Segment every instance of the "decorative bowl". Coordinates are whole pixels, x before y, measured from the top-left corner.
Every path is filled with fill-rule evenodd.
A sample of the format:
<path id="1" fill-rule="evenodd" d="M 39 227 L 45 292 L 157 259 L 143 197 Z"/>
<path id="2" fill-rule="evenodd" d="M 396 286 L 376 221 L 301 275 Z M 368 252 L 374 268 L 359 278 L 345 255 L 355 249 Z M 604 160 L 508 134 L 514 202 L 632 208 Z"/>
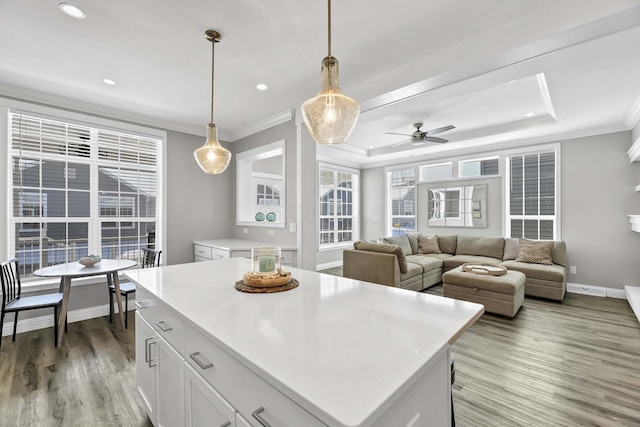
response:
<path id="1" fill-rule="evenodd" d="M 77 262 L 86 267 L 90 267 L 96 264 L 101 261 L 101 257 L 97 255 L 90 255 L 82 257 Z"/>

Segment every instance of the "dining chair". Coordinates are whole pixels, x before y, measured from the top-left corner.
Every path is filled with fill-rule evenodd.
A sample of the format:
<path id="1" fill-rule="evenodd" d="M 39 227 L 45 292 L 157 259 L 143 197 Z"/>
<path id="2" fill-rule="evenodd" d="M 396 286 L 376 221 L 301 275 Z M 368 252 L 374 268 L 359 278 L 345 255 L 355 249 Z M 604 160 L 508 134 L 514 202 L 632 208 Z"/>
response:
<path id="1" fill-rule="evenodd" d="M 63 293 L 59 292 L 23 297 L 21 294 L 22 290 L 19 269 L 19 260 L 15 258 L 0 263 L 0 277 L 2 288 L 2 304 L 0 316 L 0 334 L 3 329 L 5 314 L 15 312 L 14 320 L 12 341 L 15 341 L 17 328 L 18 314 L 21 311 L 44 308 L 54 308 L 54 343 L 57 347 L 57 342 L 59 323 L 59 315 L 63 298 Z M 65 332 L 67 329 L 67 322 L 65 318 Z M 0 338 L 0 347 L 1 345 L 1 336 Z"/>
<path id="2" fill-rule="evenodd" d="M 141 248 L 141 268 L 147 268 L 160 266 L 161 250 L 156 250 L 148 248 Z M 135 293 L 136 287 L 135 283 L 130 282 L 120 282 L 120 293 L 125 299 L 125 329 L 128 329 L 128 294 Z M 109 321 L 112 322 L 114 311 L 114 303 L 113 299 L 115 295 L 115 286 L 109 278 L 109 285 L 108 283 L 110 303 Z"/>

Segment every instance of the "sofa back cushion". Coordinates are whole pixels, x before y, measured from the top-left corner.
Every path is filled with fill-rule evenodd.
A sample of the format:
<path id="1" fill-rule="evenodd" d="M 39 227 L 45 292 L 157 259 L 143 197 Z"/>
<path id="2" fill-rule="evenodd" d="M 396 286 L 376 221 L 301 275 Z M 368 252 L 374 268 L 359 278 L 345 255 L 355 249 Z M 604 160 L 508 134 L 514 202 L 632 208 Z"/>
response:
<path id="1" fill-rule="evenodd" d="M 457 242 L 458 235 L 438 235 L 438 241 L 439 247 L 442 253 L 452 254 L 452 255 L 456 254 Z"/>
<path id="2" fill-rule="evenodd" d="M 354 248 L 357 250 L 371 251 L 376 252 L 387 253 L 396 255 L 398 260 L 401 273 L 407 273 L 408 269 L 407 261 L 402 248 L 397 245 L 391 244 L 386 244 L 374 243 L 363 241 L 358 241 L 354 243 Z"/>
<path id="3" fill-rule="evenodd" d="M 519 241 L 521 239 L 513 238 L 506 238 L 505 243 L 503 261 L 514 260 L 518 257 L 520 248 Z M 561 265 L 566 267 L 566 243 L 563 241 L 553 241 L 554 245 L 551 253 L 552 257 L 553 264 Z"/>
<path id="4" fill-rule="evenodd" d="M 407 234 L 403 234 L 397 236 L 387 237 L 383 238 L 383 242 L 388 244 L 395 245 L 399 246 L 402 250 L 405 256 L 413 254 L 412 248 L 408 238 Z"/>
<path id="5" fill-rule="evenodd" d="M 419 233 L 408 233 L 407 236 L 411 247 L 412 253 L 413 254 L 417 254 L 419 249 L 418 242 Z"/>
<path id="6" fill-rule="evenodd" d="M 423 254 L 438 254 L 442 253 L 439 246 L 438 239 L 438 235 L 422 235 L 422 234 L 418 236 L 418 253 Z"/>
<path id="7" fill-rule="evenodd" d="M 537 264 L 551 265 L 553 264 L 552 257 L 552 250 L 554 245 L 554 241 L 536 241 L 525 239 L 520 239 L 519 246 L 519 253 L 515 261 Z"/>
<path id="8" fill-rule="evenodd" d="M 459 235 L 457 242 L 456 255 L 474 255 L 490 257 L 499 259 L 503 259 L 504 252 L 505 238 L 500 237 L 469 236 Z"/>

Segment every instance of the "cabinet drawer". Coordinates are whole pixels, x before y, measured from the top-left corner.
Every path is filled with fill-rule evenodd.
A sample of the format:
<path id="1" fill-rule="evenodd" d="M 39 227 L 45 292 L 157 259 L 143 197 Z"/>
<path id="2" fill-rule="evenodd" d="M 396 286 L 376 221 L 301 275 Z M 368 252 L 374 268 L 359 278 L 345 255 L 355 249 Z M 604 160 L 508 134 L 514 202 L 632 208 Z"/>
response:
<path id="1" fill-rule="evenodd" d="M 229 251 L 224 250 L 215 248 L 211 248 L 211 258 L 213 259 L 230 258 L 230 256 Z"/>
<path id="2" fill-rule="evenodd" d="M 212 248 L 206 246 L 195 244 L 194 245 L 194 255 L 197 259 L 197 257 L 212 259 Z"/>
<path id="3" fill-rule="evenodd" d="M 173 346 L 180 355 L 184 355 L 184 323 L 183 318 L 176 313 L 151 293 L 141 287 L 137 287 L 136 292 L 136 307 L 141 316 L 153 327 L 155 331 L 167 341 L 172 346 Z"/>
<path id="4" fill-rule="evenodd" d="M 202 377 L 216 389 L 253 425 L 260 426 L 253 414 L 274 426 L 303 426 L 307 427 L 324 426 L 320 421 L 273 387 L 259 376 L 232 357 L 225 351 L 193 328 L 187 325 L 185 329 L 186 360 Z"/>
<path id="5" fill-rule="evenodd" d="M 233 251 L 232 256 L 234 258 L 238 257 L 251 258 L 251 251 L 249 250 L 245 251 Z"/>
<path id="6" fill-rule="evenodd" d="M 294 266 L 295 266 L 294 261 L 294 256 L 295 252 L 291 251 L 282 251 L 281 254 L 281 265 Z"/>

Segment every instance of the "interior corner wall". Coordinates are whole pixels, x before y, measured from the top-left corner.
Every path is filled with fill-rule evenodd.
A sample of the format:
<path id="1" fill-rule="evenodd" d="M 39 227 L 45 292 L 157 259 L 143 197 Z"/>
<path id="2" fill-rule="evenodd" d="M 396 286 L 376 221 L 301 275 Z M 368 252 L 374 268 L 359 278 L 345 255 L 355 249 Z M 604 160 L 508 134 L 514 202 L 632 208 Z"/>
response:
<path id="1" fill-rule="evenodd" d="M 233 219 L 232 205 L 233 191 L 233 172 L 228 170 L 218 175 L 206 175 L 198 166 L 194 158 L 193 151 L 204 144 L 205 137 L 196 136 L 168 130 L 167 137 L 167 159 L 166 186 L 167 226 L 166 263 L 171 264 L 194 262 L 193 241 L 200 240 L 229 237 L 228 231 Z"/>
<path id="2" fill-rule="evenodd" d="M 227 208 L 231 215 L 228 225 L 229 233 L 226 237 L 269 243 L 284 246 L 296 246 L 296 233 L 289 230 L 290 223 L 296 223 L 297 191 L 296 156 L 296 128 L 294 119 L 286 122 L 256 133 L 236 141 L 230 144 L 233 156 L 227 172 L 233 180 L 229 185 L 231 189 L 231 198 Z M 285 156 L 286 160 L 285 177 L 286 194 L 285 227 L 273 227 L 236 225 L 236 190 L 237 186 L 236 167 L 237 154 L 249 150 L 278 141 L 285 139 Z M 269 231 L 273 231 L 274 236 L 269 236 Z M 245 228 L 248 233 L 243 233 Z"/>
<path id="3" fill-rule="evenodd" d="M 637 258 L 640 251 L 640 233 L 631 231 L 628 214 L 640 214 L 640 194 L 633 189 L 638 185 L 640 163 L 631 163 L 627 154 L 632 142 L 630 131 L 562 141 L 561 147 L 561 217 L 562 239 L 566 241 L 568 265 L 576 266 L 577 274 L 567 274 L 567 282 L 578 284 L 622 289 L 626 285 L 640 285 L 640 263 Z"/>
<path id="4" fill-rule="evenodd" d="M 317 154 L 316 143 L 308 132 L 304 123 L 298 123 L 296 128 L 297 136 L 297 141 L 299 153 L 298 157 L 300 174 L 299 178 L 300 192 L 299 190 L 300 198 L 297 208 L 297 214 L 299 219 L 298 230 L 300 234 L 298 237 L 299 262 L 298 267 L 308 270 L 315 271 L 317 264 L 318 245 L 317 232 L 317 220 L 318 216 L 317 197 Z"/>
<path id="5" fill-rule="evenodd" d="M 377 168 L 363 169 L 361 172 L 361 207 L 360 238 L 363 240 L 370 240 L 387 235 L 385 220 L 385 206 L 386 188 L 385 167 L 375 167 Z"/>

